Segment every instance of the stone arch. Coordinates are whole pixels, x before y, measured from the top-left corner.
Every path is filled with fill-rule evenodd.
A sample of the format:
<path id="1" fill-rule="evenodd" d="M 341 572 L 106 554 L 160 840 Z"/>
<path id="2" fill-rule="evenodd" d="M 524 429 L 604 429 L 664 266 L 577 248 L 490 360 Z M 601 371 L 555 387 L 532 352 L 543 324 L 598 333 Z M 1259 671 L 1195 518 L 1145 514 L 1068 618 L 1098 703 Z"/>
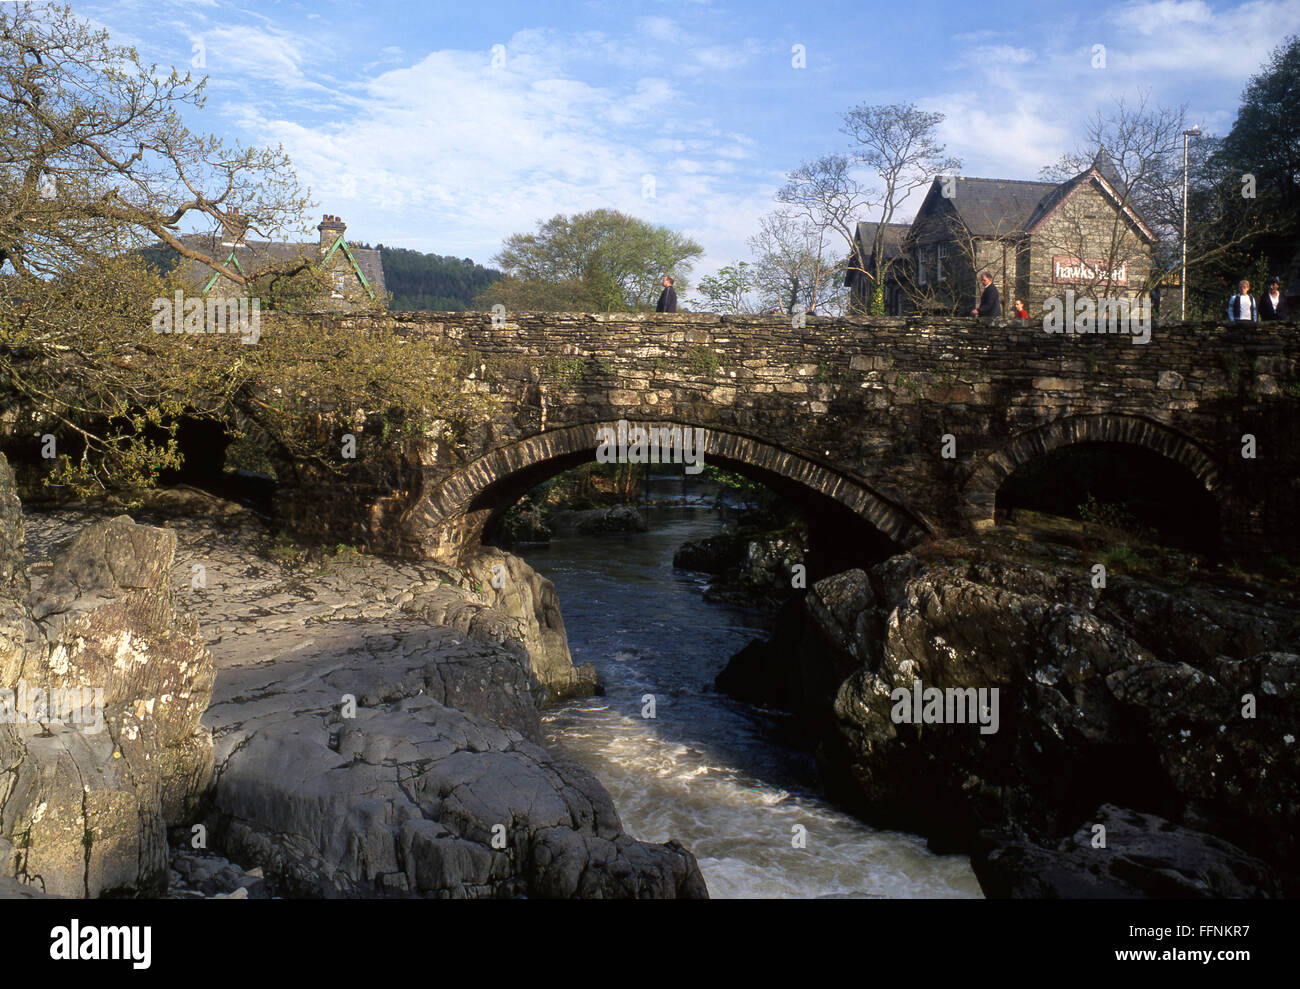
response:
<path id="1" fill-rule="evenodd" d="M 1165 425 L 1136 416 L 1097 414 L 1066 417 L 1016 435 L 981 460 L 962 486 L 967 518 L 978 527 L 994 524 L 997 494 L 1004 481 L 1022 465 L 1037 457 L 1063 447 L 1089 442 L 1123 443 L 1145 448 L 1187 468 L 1209 493 L 1217 496 L 1221 478 L 1219 469 L 1212 457 L 1191 438 Z"/>
<path id="2" fill-rule="evenodd" d="M 461 519 L 469 523 L 447 538 L 460 542 L 483 525 L 500 505 L 515 500 L 565 463 L 575 466 L 593 457 L 601 428 L 617 429 L 617 422 L 605 421 L 550 430 L 509 443 L 454 471 L 424 497 L 418 509 L 425 525 L 433 529 Z M 888 500 L 859 481 L 770 444 L 739 434 L 706 427 L 702 428 L 705 459 L 744 466 L 829 499 L 848 509 L 900 546 L 911 546 L 932 534 L 933 527 L 921 517 Z M 696 427 L 666 419 L 628 420 L 631 425 Z M 451 546 L 445 545 L 434 555 L 446 555 Z"/>

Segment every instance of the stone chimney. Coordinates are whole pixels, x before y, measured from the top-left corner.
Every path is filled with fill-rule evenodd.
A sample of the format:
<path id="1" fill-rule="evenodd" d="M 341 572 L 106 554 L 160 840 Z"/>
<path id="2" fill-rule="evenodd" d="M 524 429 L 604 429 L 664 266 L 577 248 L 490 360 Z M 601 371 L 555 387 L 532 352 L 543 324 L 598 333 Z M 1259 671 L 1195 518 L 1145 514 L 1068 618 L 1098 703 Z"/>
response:
<path id="1" fill-rule="evenodd" d="M 317 228 L 320 232 L 320 250 L 322 254 L 328 251 L 341 235 L 342 237 L 346 230 L 346 226 L 338 216 L 326 214 L 322 222 Z"/>
<path id="2" fill-rule="evenodd" d="M 249 224 L 249 218 L 240 215 L 238 206 L 232 206 L 227 215 L 222 218 L 223 233 L 222 234 L 222 246 L 235 246 L 243 243 Z"/>

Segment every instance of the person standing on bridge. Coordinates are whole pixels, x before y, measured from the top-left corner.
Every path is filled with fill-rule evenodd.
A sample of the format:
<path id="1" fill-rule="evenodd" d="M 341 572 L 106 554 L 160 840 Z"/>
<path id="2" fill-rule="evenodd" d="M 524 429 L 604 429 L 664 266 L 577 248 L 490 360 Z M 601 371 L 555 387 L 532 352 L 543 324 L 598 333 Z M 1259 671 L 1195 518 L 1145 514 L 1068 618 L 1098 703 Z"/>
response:
<path id="1" fill-rule="evenodd" d="M 1285 298 L 1280 294 L 1280 280 L 1275 276 L 1269 279 L 1266 292 L 1261 296 L 1258 307 L 1260 319 L 1265 321 L 1282 320 L 1288 320 Z"/>
<path id="2" fill-rule="evenodd" d="M 991 275 L 987 272 L 982 272 L 979 278 L 980 283 L 983 289 L 978 307 L 970 312 L 972 316 L 999 317 L 1002 313 L 998 290 L 994 285 Z"/>
<path id="3" fill-rule="evenodd" d="M 1243 322 L 1256 323 L 1258 319 L 1258 311 L 1256 303 L 1250 291 L 1250 282 L 1244 279 L 1239 282 L 1238 293 L 1231 298 L 1228 309 L 1230 322 Z"/>
<path id="4" fill-rule="evenodd" d="M 656 307 L 656 312 L 677 313 L 677 297 L 673 287 L 674 281 L 673 276 L 665 275 L 662 280 L 663 288 Z"/>

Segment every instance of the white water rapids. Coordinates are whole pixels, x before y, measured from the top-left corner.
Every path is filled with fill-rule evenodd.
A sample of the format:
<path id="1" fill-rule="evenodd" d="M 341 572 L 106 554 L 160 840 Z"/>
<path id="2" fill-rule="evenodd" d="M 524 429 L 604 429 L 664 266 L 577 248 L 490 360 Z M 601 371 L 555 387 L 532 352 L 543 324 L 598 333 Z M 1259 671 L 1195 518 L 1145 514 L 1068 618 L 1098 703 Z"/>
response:
<path id="1" fill-rule="evenodd" d="M 568 702 L 548 712 L 544 720 L 549 744 L 583 762 L 609 790 L 629 834 L 655 843 L 677 838 L 696 855 L 712 897 L 978 897 L 980 892 L 966 856 L 939 856 L 927 851 L 923 838 L 873 829 L 820 797 L 812 758 L 781 743 L 781 720 L 713 691 L 713 680 L 731 655 L 763 631 L 747 610 L 703 602 L 701 576 L 672 570 L 672 554 L 682 542 L 719 532 L 719 519 L 707 510 L 653 510 L 651 532 L 559 537 L 548 546 L 520 550 L 530 563 L 556 583 L 575 663 L 594 662 L 607 695 Z M 646 694 L 654 696 L 655 718 L 642 717 Z"/>

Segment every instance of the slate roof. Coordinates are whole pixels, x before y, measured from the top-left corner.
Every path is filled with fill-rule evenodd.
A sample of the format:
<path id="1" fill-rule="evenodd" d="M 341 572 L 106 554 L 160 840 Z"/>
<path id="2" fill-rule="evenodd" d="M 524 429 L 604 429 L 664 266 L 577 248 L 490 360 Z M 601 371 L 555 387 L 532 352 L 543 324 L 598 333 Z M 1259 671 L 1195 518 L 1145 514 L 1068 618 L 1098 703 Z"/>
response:
<path id="1" fill-rule="evenodd" d="M 870 267 L 876 231 L 880 224 L 873 222 L 858 222 L 855 229 L 854 260 L 863 268 Z M 910 223 L 894 223 L 885 225 L 884 250 L 887 259 L 896 257 L 902 253 L 903 245 L 910 229 Z M 844 282 L 846 286 L 853 286 L 857 279 L 867 277 L 853 266 L 845 271 Z"/>
<path id="2" fill-rule="evenodd" d="M 1098 152 L 1089 168 L 1063 182 L 955 177 L 957 185 L 951 201 L 958 216 L 973 237 L 1018 237 L 1030 231 L 1079 185 L 1087 181 L 1095 168 L 1121 199 L 1127 189 L 1104 146 Z M 918 213 L 924 212 L 932 199 L 941 194 L 943 177 L 936 177 Z M 1129 210 L 1137 217 L 1136 209 L 1130 204 Z M 1145 227 L 1139 216 L 1139 224 Z"/>
<path id="3" fill-rule="evenodd" d="M 886 225 L 884 240 L 884 249 L 887 258 L 896 256 L 901 252 L 903 243 L 910 228 L 910 223 L 892 223 Z M 856 227 L 856 239 L 861 248 L 868 256 L 874 241 L 879 224 L 874 222 L 859 222 Z"/>
<path id="4" fill-rule="evenodd" d="M 224 264 L 232 250 L 245 270 L 251 272 L 270 263 L 292 262 L 302 258 L 315 263 L 322 258 L 319 242 L 294 243 L 290 242 L 250 241 L 240 243 L 233 247 L 228 243 L 223 243 L 223 234 L 216 232 L 183 235 L 179 238 L 185 246 L 203 253 Z M 377 297 L 382 299 L 385 287 L 380 251 L 376 249 L 361 249 L 348 244 L 349 249 Z M 210 267 L 188 259 L 182 259 L 182 277 L 196 289 L 201 289 L 215 272 Z"/>
<path id="5" fill-rule="evenodd" d="M 958 177 L 953 203 L 958 215 L 973 237 L 1009 236 L 1021 233 L 1046 211 L 1044 207 L 1048 200 L 1053 200 L 1065 184 L 1036 181 Z"/>
<path id="6" fill-rule="evenodd" d="M 1127 190 L 1125 184 L 1118 172 L 1110 155 L 1103 145 L 1099 150 L 1093 161 L 1092 167 L 1096 168 L 1099 172 L 1122 197 Z"/>

